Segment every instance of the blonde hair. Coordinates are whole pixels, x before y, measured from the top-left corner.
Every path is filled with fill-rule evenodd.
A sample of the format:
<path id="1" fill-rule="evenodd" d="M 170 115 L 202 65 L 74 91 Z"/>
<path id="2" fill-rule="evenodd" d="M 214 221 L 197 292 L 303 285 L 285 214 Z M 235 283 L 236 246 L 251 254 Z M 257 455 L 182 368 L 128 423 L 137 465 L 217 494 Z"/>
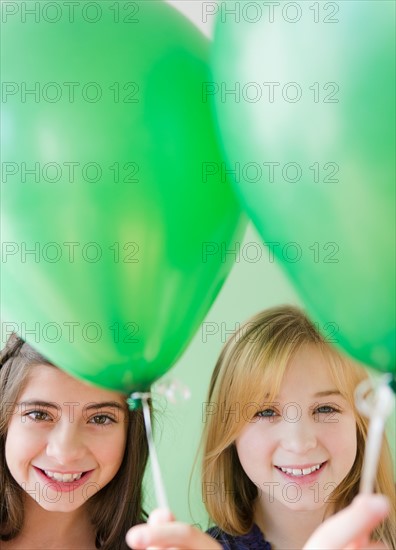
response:
<path id="1" fill-rule="evenodd" d="M 259 313 L 246 322 L 226 343 L 215 366 L 210 385 L 207 402 L 207 412 L 201 446 L 203 450 L 202 473 L 202 492 L 204 502 L 210 517 L 222 530 L 232 535 L 241 535 L 249 532 L 253 525 L 255 500 L 258 495 L 258 489 L 247 476 L 240 463 L 234 443 L 241 432 L 257 411 L 265 395 L 267 402 L 274 401 L 290 360 L 302 346 L 313 344 L 319 348 L 329 366 L 330 372 L 338 389 L 353 409 L 356 419 L 357 441 L 357 452 L 354 464 L 347 476 L 332 493 L 333 513 L 347 506 L 358 492 L 368 425 L 368 420 L 360 415 L 354 404 L 354 391 L 359 382 L 369 377 L 364 369 L 341 355 L 328 343 L 302 311 L 292 306 L 280 306 Z M 392 461 L 388 445 L 385 439 L 382 446 L 375 491 L 384 494 L 392 501 L 392 512 L 374 533 L 375 539 L 383 541 L 396 549 L 395 530 L 395 506 Z"/>

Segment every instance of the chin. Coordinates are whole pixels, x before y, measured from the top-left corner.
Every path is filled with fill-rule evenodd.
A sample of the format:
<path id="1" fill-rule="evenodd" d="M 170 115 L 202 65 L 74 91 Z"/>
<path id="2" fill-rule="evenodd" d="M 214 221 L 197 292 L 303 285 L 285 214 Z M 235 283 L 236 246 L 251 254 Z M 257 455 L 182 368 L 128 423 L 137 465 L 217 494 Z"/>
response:
<path id="1" fill-rule="evenodd" d="M 67 494 L 64 494 L 56 500 L 55 496 L 51 502 L 51 498 L 45 498 L 45 496 L 42 498 L 33 498 L 32 495 L 29 495 L 35 503 L 39 505 L 43 510 L 50 512 L 64 512 L 62 513 L 72 512 L 80 508 L 85 504 L 86 500 L 77 497 L 71 493 Z"/>
<path id="2" fill-rule="evenodd" d="M 297 512 L 305 512 L 314 511 L 319 509 L 323 507 L 324 503 L 320 502 L 315 503 L 312 498 L 304 498 L 297 502 L 293 503 L 283 501 L 283 505 L 290 510 Z"/>
<path id="3" fill-rule="evenodd" d="M 49 512 L 56 512 L 69 513 L 74 511 L 80 508 L 83 503 L 79 502 L 62 502 L 60 501 L 55 503 L 41 502 L 38 503 L 43 509 Z"/>

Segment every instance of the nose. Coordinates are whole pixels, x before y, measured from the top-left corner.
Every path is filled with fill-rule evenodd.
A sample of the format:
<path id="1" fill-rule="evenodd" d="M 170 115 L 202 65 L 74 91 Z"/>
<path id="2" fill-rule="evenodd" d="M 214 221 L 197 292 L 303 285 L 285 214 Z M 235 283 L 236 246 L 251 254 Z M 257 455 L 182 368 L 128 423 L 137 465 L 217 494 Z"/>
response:
<path id="1" fill-rule="evenodd" d="M 47 442 L 46 454 L 62 466 L 69 466 L 83 458 L 86 452 L 86 448 L 82 438 L 78 431 L 78 428 L 76 424 L 66 421 L 65 422 L 59 421 L 53 429 L 52 429 Z"/>
<path id="2" fill-rule="evenodd" d="M 281 440 L 281 444 L 284 450 L 297 454 L 305 454 L 309 451 L 317 446 L 317 439 L 315 431 L 315 427 L 309 419 L 305 419 L 302 417 L 300 418 L 284 419 L 282 429 Z"/>

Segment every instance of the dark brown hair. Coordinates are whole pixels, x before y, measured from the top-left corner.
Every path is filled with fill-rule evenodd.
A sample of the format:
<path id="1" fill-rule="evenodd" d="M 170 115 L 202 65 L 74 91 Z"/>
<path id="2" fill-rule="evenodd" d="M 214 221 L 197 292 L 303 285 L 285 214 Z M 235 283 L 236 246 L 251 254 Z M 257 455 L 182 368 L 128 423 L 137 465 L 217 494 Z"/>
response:
<path id="1" fill-rule="evenodd" d="M 96 547 L 102 550 L 125 550 L 129 548 L 125 541 L 126 532 L 131 526 L 144 522 L 147 516 L 142 507 L 142 482 L 148 456 L 148 448 L 142 411 L 128 411 L 126 447 L 122 463 L 115 477 L 103 488 L 88 500 L 88 509 L 96 535 Z M 0 492 L 2 499 L 0 506 L 0 540 L 11 540 L 21 532 L 24 521 L 23 490 L 12 477 L 5 460 L 5 444 L 10 416 L 19 394 L 23 390 L 30 372 L 34 365 L 47 365 L 55 367 L 32 347 L 15 334 L 11 334 L 4 349 L 0 353 L 0 394 L 1 398 L 0 411 Z"/>

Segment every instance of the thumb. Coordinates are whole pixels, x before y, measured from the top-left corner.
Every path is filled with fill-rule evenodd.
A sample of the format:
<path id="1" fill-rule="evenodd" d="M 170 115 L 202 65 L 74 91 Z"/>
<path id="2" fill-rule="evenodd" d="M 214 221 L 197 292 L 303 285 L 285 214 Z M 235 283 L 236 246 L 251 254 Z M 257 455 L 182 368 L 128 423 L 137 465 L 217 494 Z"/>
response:
<path id="1" fill-rule="evenodd" d="M 314 533 L 304 547 L 304 550 L 338 550 L 341 548 L 356 548 L 356 544 L 365 537 L 369 537 L 371 532 L 386 516 L 389 509 L 389 504 L 386 498 L 382 495 L 360 495 L 355 498 L 352 504 L 325 521 Z"/>

